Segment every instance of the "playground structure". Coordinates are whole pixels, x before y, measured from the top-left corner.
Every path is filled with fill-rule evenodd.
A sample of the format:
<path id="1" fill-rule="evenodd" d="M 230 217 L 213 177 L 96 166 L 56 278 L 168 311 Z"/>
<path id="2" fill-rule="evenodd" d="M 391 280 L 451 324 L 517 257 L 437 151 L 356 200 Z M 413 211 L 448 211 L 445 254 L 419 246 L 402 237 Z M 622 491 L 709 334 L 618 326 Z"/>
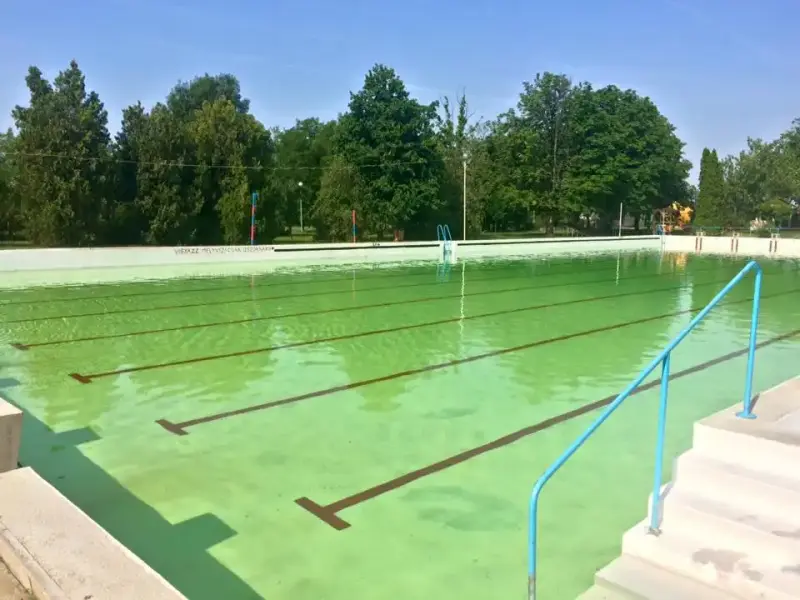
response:
<path id="1" fill-rule="evenodd" d="M 691 223 L 694 211 L 692 207 L 682 205 L 678 202 L 674 202 L 667 207 L 654 211 L 654 221 L 657 229 L 660 228 L 661 232 L 669 234 L 675 230 L 682 230 Z"/>

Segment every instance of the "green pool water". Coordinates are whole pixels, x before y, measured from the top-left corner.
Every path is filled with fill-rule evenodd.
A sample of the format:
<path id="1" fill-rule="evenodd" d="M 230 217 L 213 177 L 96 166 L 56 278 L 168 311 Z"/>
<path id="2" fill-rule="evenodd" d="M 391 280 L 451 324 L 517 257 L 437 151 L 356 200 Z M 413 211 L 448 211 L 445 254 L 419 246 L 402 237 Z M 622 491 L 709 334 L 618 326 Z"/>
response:
<path id="1" fill-rule="evenodd" d="M 524 597 L 526 586 L 527 503 L 533 482 L 598 414 L 584 407 L 620 392 L 744 264 L 742 260 L 644 253 L 457 263 L 446 272 L 435 264 L 276 273 L 252 276 L 0 291 L 0 393 L 26 410 L 21 461 L 37 471 L 192 600 L 284 600 L 434 598 L 477 600 Z M 644 517 L 652 479 L 658 390 L 650 389 L 631 397 L 546 488 L 540 508 L 540 598 L 572 599 L 591 584 L 594 571 L 618 555 L 622 532 Z M 667 451 L 670 458 L 691 446 L 691 422 L 741 400 L 746 356 L 715 360 L 746 347 L 752 296 L 750 280 L 740 285 L 678 349 L 672 359 Z M 798 374 L 800 275 L 797 262 L 764 261 L 764 284 L 755 385 L 760 391 Z"/>

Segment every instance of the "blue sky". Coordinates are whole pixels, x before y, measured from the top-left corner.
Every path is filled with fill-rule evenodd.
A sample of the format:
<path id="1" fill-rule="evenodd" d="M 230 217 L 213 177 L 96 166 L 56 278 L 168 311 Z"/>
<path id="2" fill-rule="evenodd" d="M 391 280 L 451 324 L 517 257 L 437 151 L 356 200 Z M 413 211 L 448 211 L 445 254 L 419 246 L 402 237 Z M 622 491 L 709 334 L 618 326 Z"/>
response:
<path id="1" fill-rule="evenodd" d="M 774 138 L 800 115 L 800 68 L 794 36 L 800 17 L 798 0 L 563 0 L 554 3 L 531 0 L 207 0 L 24 0 L 0 0 L 0 128 L 11 125 L 10 108 L 26 101 L 24 78 L 28 66 L 35 63 L 51 78 L 74 57 L 107 106 L 111 131 L 118 129 L 122 108 L 138 100 L 150 105 L 163 98 L 176 82 L 204 73 L 230 72 L 238 76 L 255 115 L 267 125 L 291 126 L 295 118 L 314 116 L 331 119 L 346 108 L 349 90 L 359 89 L 367 68 L 380 61 L 395 68 L 414 95 L 427 102 L 465 89 L 476 116 L 491 117 L 515 104 L 522 82 L 545 70 L 567 73 L 574 79 L 633 88 L 651 97 L 677 128 L 687 147 L 687 156 L 697 165 L 703 145 L 715 147 L 723 154 L 739 152 L 748 136 Z"/>

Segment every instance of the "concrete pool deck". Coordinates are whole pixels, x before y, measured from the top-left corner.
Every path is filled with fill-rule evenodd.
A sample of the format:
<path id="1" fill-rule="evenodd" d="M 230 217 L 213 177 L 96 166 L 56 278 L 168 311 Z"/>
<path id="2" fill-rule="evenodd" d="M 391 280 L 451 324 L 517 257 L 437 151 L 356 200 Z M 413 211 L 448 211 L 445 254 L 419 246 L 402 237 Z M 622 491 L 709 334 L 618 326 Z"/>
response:
<path id="1" fill-rule="evenodd" d="M 0 475 L 0 556 L 24 587 L 40 600 L 127 599 L 177 600 L 185 598 L 159 575 L 113 538 L 30 468 L 20 468 Z"/>
<path id="2" fill-rule="evenodd" d="M 185 598 L 164 579 L 99 526 L 89 517 L 29 467 L 16 468 L 22 429 L 22 411 L 0 397 L 0 464 L 4 472 L 0 472 L 0 559 L 25 590 L 40 600 L 119 600 L 147 598 L 154 600 L 180 600 Z M 0 571 L 0 593 L 7 593 L 3 598 L 14 598 L 14 581 Z"/>

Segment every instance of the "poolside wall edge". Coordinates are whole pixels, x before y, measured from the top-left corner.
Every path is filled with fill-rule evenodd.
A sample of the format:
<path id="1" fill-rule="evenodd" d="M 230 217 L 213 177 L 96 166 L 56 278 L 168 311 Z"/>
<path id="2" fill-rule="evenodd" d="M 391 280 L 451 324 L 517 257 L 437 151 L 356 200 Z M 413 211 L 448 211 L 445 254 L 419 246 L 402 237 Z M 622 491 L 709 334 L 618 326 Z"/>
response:
<path id="1" fill-rule="evenodd" d="M 65 591 L 64 587 L 84 589 L 88 587 L 104 592 L 114 591 L 114 600 L 134 600 L 141 597 L 138 583 L 147 588 L 148 598 L 163 600 L 186 600 L 184 596 L 165 579 L 44 479 L 30 467 L 19 467 L 0 473 L 0 557 L 23 586 L 39 600 L 70 600 L 76 596 Z M 22 411 L 0 396 L 0 459 L 5 460 L 12 456 L 16 467 L 21 439 Z M 119 589 L 119 582 L 134 585 L 122 594 Z M 112 597 L 107 594 L 93 593 L 91 597 L 99 600 Z M 81 555 L 77 560 L 67 558 L 73 555 Z M 8 440 L 5 434 L 10 431 Z"/>
<path id="2" fill-rule="evenodd" d="M 0 250 L 0 288 L 18 288 L 43 285 L 61 285 L 193 277 L 261 274 L 279 269 L 311 267 L 345 268 L 349 265 L 370 264 L 374 266 L 416 261 L 442 261 L 443 244 L 439 242 L 399 242 L 366 244 L 314 244 L 275 246 L 155 247 L 20 249 Z M 473 259 L 562 254 L 581 254 L 615 251 L 659 251 L 662 245 L 659 236 L 641 236 L 566 238 L 540 238 L 509 240 L 476 240 L 453 242 L 454 256 Z"/>

